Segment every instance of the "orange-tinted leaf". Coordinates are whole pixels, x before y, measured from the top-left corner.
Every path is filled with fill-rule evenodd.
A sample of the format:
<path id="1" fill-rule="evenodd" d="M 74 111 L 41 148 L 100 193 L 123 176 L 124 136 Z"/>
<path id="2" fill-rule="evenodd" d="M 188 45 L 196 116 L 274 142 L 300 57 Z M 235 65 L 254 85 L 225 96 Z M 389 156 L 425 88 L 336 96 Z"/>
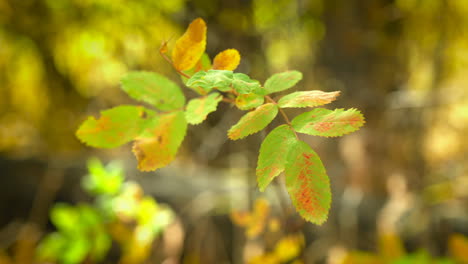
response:
<path id="1" fill-rule="evenodd" d="M 228 137 L 233 140 L 236 140 L 257 132 L 261 130 L 267 126 L 276 116 L 278 112 L 278 108 L 276 104 L 269 103 L 263 105 L 252 111 L 246 114 L 240 119 L 238 123 L 231 127 L 231 128 L 228 132 Z"/>
<path id="2" fill-rule="evenodd" d="M 287 190 L 296 209 L 303 218 L 309 221 L 319 225 L 326 221 L 331 203 L 331 194 L 329 180 L 324 167 L 318 155 L 313 151 L 309 145 L 301 141 L 297 141 L 291 148 L 288 154 L 287 163 L 285 167 L 286 183 Z"/>
<path id="3" fill-rule="evenodd" d="M 468 238 L 460 234 L 454 234 L 449 238 L 448 245 L 449 251 L 452 257 L 460 263 L 468 263 Z"/>
<path id="4" fill-rule="evenodd" d="M 179 70 L 183 71 L 191 69 L 199 60 L 203 54 L 205 50 L 206 44 L 206 24 L 203 19 L 197 18 L 191 23 L 185 33 L 176 41 L 175 46 L 172 53 L 172 59 L 174 67 Z"/>
<path id="5" fill-rule="evenodd" d="M 321 108 L 316 108 L 311 111 L 303 113 L 294 118 L 291 123 L 293 127 L 297 132 L 312 135 L 327 137 L 335 137 L 344 135 L 356 131 L 365 123 L 363 115 L 358 110 L 353 108 L 345 110 L 343 109 L 338 109 L 332 110 Z"/>
<path id="6" fill-rule="evenodd" d="M 239 52 L 235 49 L 228 49 L 221 52 L 216 55 L 213 61 L 213 69 L 220 70 L 230 70 L 232 71 L 236 69 L 240 62 L 240 56 Z"/>
<path id="7" fill-rule="evenodd" d="M 149 125 L 143 134 L 135 140 L 133 147 L 133 151 L 138 161 L 138 168 L 143 171 L 151 171 L 166 166 L 174 159 L 178 149 L 182 142 L 186 132 L 187 124 L 183 112 L 175 112 L 162 115 L 155 119 L 153 123 Z"/>
<path id="8" fill-rule="evenodd" d="M 295 92 L 287 95 L 281 98 L 278 102 L 278 106 L 281 108 L 292 108 L 313 107 L 321 105 L 327 104 L 335 100 L 340 93 L 339 91 L 331 92 L 325 92 L 317 90 L 312 91 L 305 91 Z"/>
<path id="9" fill-rule="evenodd" d="M 253 238 L 259 235 L 264 229 L 266 224 L 266 220 L 269 214 L 270 208 L 269 203 L 264 199 L 259 198 L 255 202 L 254 207 L 252 212 L 241 211 L 233 210 L 230 215 L 231 219 L 235 224 L 246 228 L 246 237 Z"/>

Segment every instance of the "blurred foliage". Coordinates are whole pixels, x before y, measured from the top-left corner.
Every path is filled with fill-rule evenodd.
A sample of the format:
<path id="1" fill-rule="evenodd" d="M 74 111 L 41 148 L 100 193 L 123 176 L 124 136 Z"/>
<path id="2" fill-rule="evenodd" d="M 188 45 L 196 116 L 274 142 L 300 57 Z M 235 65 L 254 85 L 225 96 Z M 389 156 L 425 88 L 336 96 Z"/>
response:
<path id="1" fill-rule="evenodd" d="M 132 182 L 124 182 L 124 174 L 122 166 L 116 162 L 111 162 L 105 168 L 98 159 L 91 159 L 88 164 L 89 174 L 83 178 L 83 186 L 90 194 L 95 196 L 95 204 L 79 204 L 75 206 L 61 203 L 55 204 L 50 213 L 50 218 L 57 230 L 43 238 L 37 249 L 37 257 L 39 262 L 72 264 L 85 262 L 92 263 L 102 261 L 108 254 L 112 241 L 116 241 L 121 246 L 122 252 L 121 263 L 141 263 L 151 254 L 151 245 L 167 225 L 171 223 L 173 216 L 172 211 L 164 206 L 159 204 L 152 198 L 144 195 L 139 185 Z"/>

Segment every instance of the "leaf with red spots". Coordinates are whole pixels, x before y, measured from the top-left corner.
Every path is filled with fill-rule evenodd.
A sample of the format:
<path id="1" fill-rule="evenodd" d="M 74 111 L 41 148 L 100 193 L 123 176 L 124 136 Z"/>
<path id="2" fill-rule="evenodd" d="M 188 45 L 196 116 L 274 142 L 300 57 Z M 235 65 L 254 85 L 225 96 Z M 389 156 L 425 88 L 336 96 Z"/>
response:
<path id="1" fill-rule="evenodd" d="M 241 139 L 251 134 L 253 134 L 261 130 L 267 126 L 276 116 L 278 112 L 278 108 L 276 104 L 269 103 L 261 106 L 250 112 L 246 114 L 240 119 L 238 123 L 231 127 L 228 133 L 228 137 L 233 140 Z"/>
<path id="2" fill-rule="evenodd" d="M 218 103 L 222 100 L 222 96 L 218 93 L 213 93 L 209 95 L 204 97 L 203 97 L 190 100 L 186 107 L 185 116 L 188 123 L 195 125 L 200 123 L 204 121 L 208 114 L 216 110 Z"/>
<path id="3" fill-rule="evenodd" d="M 153 72 L 147 72 L 142 71 L 138 72 L 129 72 L 121 79 L 122 88 L 129 96 L 137 100 L 151 104 L 156 108 L 165 111 L 175 110 L 184 106 L 185 102 L 185 98 L 179 86 L 175 83 L 164 76 Z"/>
<path id="4" fill-rule="evenodd" d="M 295 92 L 287 95 L 281 98 L 278 102 L 278 106 L 281 108 L 293 108 L 312 107 L 327 104 L 335 100 L 340 93 L 339 91 L 331 92 L 325 92 L 317 90 L 312 91 L 305 91 Z"/>
<path id="5" fill-rule="evenodd" d="M 141 133 L 147 121 L 148 114 L 154 115 L 154 112 L 139 106 L 122 105 L 111 109 L 106 110 L 101 112 L 101 116 L 98 120 L 91 116 L 85 121 L 81 125 L 77 131 L 76 135 L 80 141 L 90 146 L 100 148 L 113 148 L 129 142 Z"/>
<path id="6" fill-rule="evenodd" d="M 158 116 L 152 120 L 152 123 L 148 125 L 142 134 L 136 138 L 132 149 L 138 161 L 138 168 L 143 171 L 151 171 L 168 165 L 174 158 L 185 136 L 187 128 L 187 123 L 184 117 L 184 113 L 179 111 Z"/>
<path id="7" fill-rule="evenodd" d="M 297 140 L 292 129 L 287 125 L 281 125 L 272 130 L 263 141 L 260 148 L 258 160 L 258 164 L 256 170 L 257 180 L 260 191 L 263 192 L 270 182 L 283 171 L 285 167 L 287 154 L 292 146 Z"/>
<path id="8" fill-rule="evenodd" d="M 326 221 L 331 203 L 331 194 L 329 180 L 324 167 L 318 155 L 313 151 L 309 145 L 301 141 L 297 141 L 291 148 L 288 154 L 285 171 L 286 179 L 286 186 L 289 194 L 294 205 L 301 216 L 308 221 L 320 225 Z"/>
<path id="9" fill-rule="evenodd" d="M 352 108 L 347 110 L 341 109 L 330 110 L 322 108 L 317 108 L 310 111 L 299 115 L 292 120 L 292 126 L 297 132 L 312 135 L 327 137 L 335 137 L 344 135 L 358 130 L 365 122 L 362 114 L 356 109 Z"/>
<path id="10" fill-rule="evenodd" d="M 302 79 L 303 76 L 301 72 L 297 71 L 285 71 L 287 72 L 278 73 L 273 75 L 269 78 L 266 81 L 264 85 L 265 91 L 266 89 L 267 94 L 269 94 L 286 90 L 294 86 L 298 82 Z"/>

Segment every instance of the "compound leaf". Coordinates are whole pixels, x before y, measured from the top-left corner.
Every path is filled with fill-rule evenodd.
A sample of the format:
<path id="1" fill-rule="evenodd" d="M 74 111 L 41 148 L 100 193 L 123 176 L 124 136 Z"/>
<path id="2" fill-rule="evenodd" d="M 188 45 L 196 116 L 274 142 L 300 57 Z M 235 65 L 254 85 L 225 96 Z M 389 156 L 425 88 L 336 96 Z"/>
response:
<path id="1" fill-rule="evenodd" d="M 204 97 L 203 97 L 190 100 L 188 104 L 185 112 L 185 116 L 188 123 L 195 125 L 200 123 L 204 121 L 208 114 L 216 110 L 218 103 L 222 100 L 222 96 L 217 93 L 213 93 L 209 95 Z"/>
<path id="2" fill-rule="evenodd" d="M 236 98 L 235 103 L 237 107 L 241 110 L 249 110 L 253 108 L 257 107 L 263 104 L 264 102 L 264 96 L 252 93 L 248 93 L 250 94 L 241 94 Z"/>
<path id="3" fill-rule="evenodd" d="M 272 130 L 263 141 L 260 148 L 258 160 L 258 164 L 256 170 L 257 180 L 260 191 L 264 191 L 268 184 L 278 175 L 283 171 L 285 167 L 287 154 L 292 146 L 297 140 L 292 129 L 287 125 L 281 125 Z"/>
<path id="4" fill-rule="evenodd" d="M 211 70 L 207 71 L 200 71 L 195 74 L 187 81 L 186 85 L 193 89 L 197 89 L 201 88 L 207 93 L 215 88 L 221 91 L 227 91 L 232 90 L 230 86 L 232 82 L 233 75 L 232 71 L 220 70 Z"/>
<path id="5" fill-rule="evenodd" d="M 313 151 L 309 145 L 301 141 L 297 141 L 292 146 L 287 156 L 287 160 L 285 170 L 287 190 L 296 209 L 303 218 L 313 223 L 320 225 L 326 220 L 331 203 L 331 194 L 329 180 L 324 167 L 318 155 Z"/>
<path id="6" fill-rule="evenodd" d="M 321 105 L 327 104 L 335 100 L 340 93 L 339 91 L 331 92 L 325 92 L 317 90 L 312 91 L 301 91 L 292 93 L 285 96 L 281 98 L 278 102 L 278 106 L 281 108 L 292 108 L 313 107 Z"/>
<path id="7" fill-rule="evenodd" d="M 297 71 L 285 71 L 287 72 L 278 73 L 273 75 L 269 78 L 265 82 L 264 86 L 268 94 L 283 91 L 292 87 L 298 82 L 302 79 L 303 76 L 301 72 Z"/>
<path id="8" fill-rule="evenodd" d="M 327 137 L 336 137 L 356 131 L 364 124 L 364 116 L 356 109 L 352 108 L 347 110 L 339 109 L 332 110 L 321 108 L 316 108 L 311 111 L 301 114 L 292 120 L 292 127 L 298 132 L 313 135 Z"/>
<path id="9" fill-rule="evenodd" d="M 241 139 L 249 135 L 257 132 L 261 130 L 267 126 L 276 116 L 278 112 L 278 108 L 276 104 L 269 103 L 263 105 L 252 111 L 246 114 L 240 119 L 238 123 L 231 127 L 228 133 L 228 137 L 233 140 Z"/>
<path id="10" fill-rule="evenodd" d="M 76 133 L 77 138 L 84 143 L 90 146 L 100 148 L 113 148 L 129 142 L 135 138 L 143 129 L 147 121 L 148 114 L 155 113 L 140 106 L 121 105 L 101 112 L 101 116 L 98 120 L 91 116 L 82 123 Z"/>
<path id="11" fill-rule="evenodd" d="M 261 93 L 263 89 L 260 84 L 259 81 L 251 79 L 248 75 L 241 73 L 236 73 L 233 75 L 232 86 L 239 94 L 245 94 L 254 93 L 261 94 Z"/>
<path id="12" fill-rule="evenodd" d="M 216 55 L 213 61 L 213 69 L 220 70 L 230 70 L 232 71 L 236 69 L 240 62 L 240 57 L 241 59 L 239 52 L 235 49 L 228 49 L 221 52 Z"/>
<path id="13" fill-rule="evenodd" d="M 206 24 L 203 19 L 197 18 L 191 23 L 184 34 L 176 41 L 175 46 L 172 53 L 172 60 L 174 67 L 178 70 L 183 71 L 191 69 L 197 63 L 204 52 L 206 47 L 206 33 L 207 29 Z"/>
<path id="14" fill-rule="evenodd" d="M 156 73 L 150 72 L 139 71 L 137 72 L 129 72 L 121 79 L 122 88 L 128 95 L 137 100 L 151 104 L 156 108 L 165 111 L 169 111 L 183 107 L 185 103 L 185 98 L 179 86 L 175 83 L 164 76 Z"/>
<path id="15" fill-rule="evenodd" d="M 147 126 L 145 130 L 135 141 L 132 150 L 138 161 L 138 168 L 142 171 L 151 171 L 166 166 L 174 159 L 178 149 L 182 142 L 187 130 L 187 123 L 184 117 L 184 112 L 178 111 L 158 116 L 154 118 L 152 124 Z"/>

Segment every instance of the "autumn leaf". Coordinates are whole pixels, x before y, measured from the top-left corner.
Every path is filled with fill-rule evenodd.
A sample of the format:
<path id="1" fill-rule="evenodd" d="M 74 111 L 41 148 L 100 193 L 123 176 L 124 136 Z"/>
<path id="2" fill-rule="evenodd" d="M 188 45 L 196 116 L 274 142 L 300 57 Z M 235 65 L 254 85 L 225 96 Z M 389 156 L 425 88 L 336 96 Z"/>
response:
<path id="1" fill-rule="evenodd" d="M 325 92 L 317 90 L 312 91 L 305 91 L 295 92 L 287 95 L 281 98 L 278 102 L 278 106 L 281 108 L 292 108 L 313 107 L 322 105 L 327 104 L 335 100 L 340 93 L 339 91 L 331 92 Z"/>
<path id="2" fill-rule="evenodd" d="M 302 73 L 298 71 L 287 71 L 280 73 L 276 73 L 266 80 L 264 87 L 266 90 L 268 94 L 269 94 L 286 90 L 294 86 L 298 82 L 302 79 Z"/>
<path id="3" fill-rule="evenodd" d="M 468 263 L 468 238 L 460 234 L 454 234 L 449 237 L 448 245 L 449 251 L 452 257 L 460 263 Z"/>
<path id="4" fill-rule="evenodd" d="M 276 104 L 269 103 L 263 105 L 252 111 L 246 114 L 240 119 L 238 123 L 231 127 L 228 133 L 228 137 L 233 140 L 241 139 L 251 134 L 253 134 L 261 130 L 267 126 L 276 116 L 278 112 L 278 108 Z"/>
<path id="5" fill-rule="evenodd" d="M 144 132 L 135 140 L 132 150 L 138 161 L 138 168 L 142 171 L 151 171 L 166 166 L 174 159 L 178 149 L 182 142 L 187 130 L 187 124 L 183 112 L 179 111 L 161 115 L 154 119 L 151 125 L 148 125 Z"/>
<path id="6" fill-rule="evenodd" d="M 240 94 L 240 95 L 236 97 L 235 104 L 240 110 L 249 110 L 253 108 L 257 107 L 263 104 L 264 102 L 264 96 L 252 93 L 248 93 L 250 94 Z"/>
<path id="7" fill-rule="evenodd" d="M 244 211 L 233 210 L 230 215 L 231 220 L 237 225 L 241 226 L 246 228 L 246 236 L 250 238 L 254 238 L 264 231 L 266 225 L 266 221 L 270 211 L 270 207 L 268 201 L 264 199 L 260 198 L 255 201 L 254 207 L 252 212 Z"/>
<path id="8" fill-rule="evenodd" d="M 287 156 L 287 162 L 285 167 L 286 183 L 287 190 L 296 209 L 301 216 L 308 221 L 320 225 L 326 221 L 331 203 L 331 194 L 329 180 L 324 167 L 318 155 L 313 151 L 309 145 L 301 141 L 297 141 L 291 148 Z"/>
<path id="9" fill-rule="evenodd" d="M 216 110 L 218 103 L 222 100 L 222 96 L 218 93 L 213 93 L 209 95 L 204 97 L 203 97 L 190 100 L 186 108 L 185 115 L 187 122 L 194 125 L 198 124 L 204 121 L 208 114 Z"/>
<path id="10" fill-rule="evenodd" d="M 344 135 L 358 130 L 364 123 L 364 118 L 360 112 L 353 108 L 347 110 L 341 109 L 330 110 L 322 108 L 316 108 L 311 111 L 301 114 L 294 118 L 291 123 L 293 127 L 297 132 L 312 135 L 327 137 L 335 137 Z"/>
<path id="11" fill-rule="evenodd" d="M 199 60 L 205 50 L 206 44 L 206 33 L 207 29 L 206 24 L 203 19 L 197 18 L 191 23 L 185 33 L 176 41 L 175 46 L 172 53 L 172 60 L 174 67 L 178 70 L 182 71 L 192 69 Z"/>
<path id="12" fill-rule="evenodd" d="M 179 86 L 175 83 L 164 76 L 153 72 L 136 71 L 127 73 L 121 80 L 122 88 L 129 96 L 139 101 L 143 101 L 152 105 L 156 108 L 165 111 L 177 109 L 183 107 L 185 103 L 185 98 Z"/>
<path id="13" fill-rule="evenodd" d="M 281 125 L 272 130 L 263 141 L 260 148 L 258 160 L 258 164 L 256 170 L 257 180 L 260 191 L 263 192 L 270 182 L 285 169 L 287 155 L 291 147 L 297 140 L 291 128 L 287 125 Z"/>
<path id="14" fill-rule="evenodd" d="M 236 69 L 240 62 L 240 56 L 239 52 L 235 49 L 228 49 L 221 52 L 216 55 L 213 61 L 213 69 L 218 70 L 230 70 L 232 71 Z"/>
<path id="15" fill-rule="evenodd" d="M 77 131 L 76 135 L 80 141 L 90 146 L 100 148 L 113 148 L 129 142 L 141 133 L 147 121 L 148 114 L 154 115 L 154 112 L 143 107 L 139 106 L 122 105 L 117 107 L 102 111 L 100 119 L 95 119 L 94 117 L 90 117 L 85 121 L 81 125 Z"/>

